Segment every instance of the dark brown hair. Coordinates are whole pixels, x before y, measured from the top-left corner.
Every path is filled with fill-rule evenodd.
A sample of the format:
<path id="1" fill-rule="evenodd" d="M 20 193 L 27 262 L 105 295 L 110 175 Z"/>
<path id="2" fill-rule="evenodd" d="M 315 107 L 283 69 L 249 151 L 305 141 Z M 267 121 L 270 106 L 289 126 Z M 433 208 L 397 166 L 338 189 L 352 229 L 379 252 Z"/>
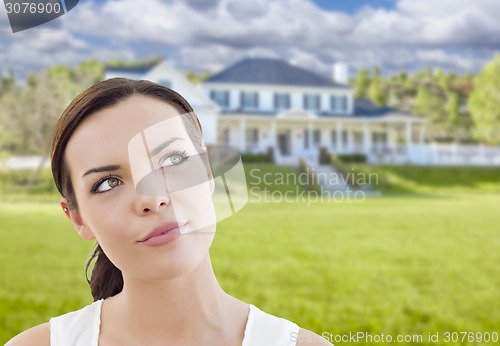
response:
<path id="1" fill-rule="evenodd" d="M 149 96 L 165 102 L 174 107 L 183 117 L 184 122 L 189 130 L 189 135 L 198 148 L 202 147 L 201 126 L 198 119 L 189 103 L 178 93 L 166 87 L 144 80 L 133 80 L 122 78 L 112 78 L 92 86 L 77 96 L 64 111 L 56 125 L 52 138 L 51 153 L 51 166 L 55 184 L 61 195 L 67 199 L 70 210 L 78 212 L 78 207 L 67 165 L 64 158 L 65 151 L 68 141 L 80 123 L 90 115 L 98 111 L 115 105 L 129 97 L 137 94 Z M 121 271 L 109 260 L 100 245 L 96 242 L 94 251 L 86 266 L 86 274 L 94 258 L 96 258 L 90 280 L 87 278 L 94 301 L 112 296 L 120 292 L 123 288 L 123 279 Z"/>

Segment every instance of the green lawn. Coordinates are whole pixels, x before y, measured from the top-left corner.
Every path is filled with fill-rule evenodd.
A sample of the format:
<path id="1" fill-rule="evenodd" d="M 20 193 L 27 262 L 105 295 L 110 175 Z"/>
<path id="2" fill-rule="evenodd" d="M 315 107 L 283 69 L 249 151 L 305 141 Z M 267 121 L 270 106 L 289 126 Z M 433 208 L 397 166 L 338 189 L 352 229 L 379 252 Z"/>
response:
<path id="1" fill-rule="evenodd" d="M 319 334 L 326 332 L 336 335 L 363 331 L 373 334 L 397 335 L 422 334 L 426 345 L 428 332 L 500 332 L 500 217 L 499 212 L 500 194 L 466 194 L 442 196 L 411 196 L 370 198 L 361 203 L 318 202 L 308 207 L 306 203 L 251 203 L 235 216 L 221 222 L 211 252 L 216 274 L 223 288 L 229 293 L 270 313 L 287 318 Z M 84 275 L 84 267 L 93 244 L 78 237 L 56 203 L 0 203 L 0 344 L 28 327 L 48 321 L 50 317 L 79 308 L 92 301 Z"/>

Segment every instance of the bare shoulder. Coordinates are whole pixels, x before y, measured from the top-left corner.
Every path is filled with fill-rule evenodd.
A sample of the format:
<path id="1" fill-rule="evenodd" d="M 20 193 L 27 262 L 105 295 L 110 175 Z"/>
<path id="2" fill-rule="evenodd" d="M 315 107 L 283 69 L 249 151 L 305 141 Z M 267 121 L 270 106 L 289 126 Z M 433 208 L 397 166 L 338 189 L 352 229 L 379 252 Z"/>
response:
<path id="1" fill-rule="evenodd" d="M 296 346 L 331 346 L 332 344 L 326 339 L 321 336 L 314 333 L 308 330 L 301 328 L 298 333 Z"/>
<path id="2" fill-rule="evenodd" d="M 50 325 L 48 322 L 31 328 L 19 334 L 4 345 L 6 346 L 42 346 L 50 346 Z"/>

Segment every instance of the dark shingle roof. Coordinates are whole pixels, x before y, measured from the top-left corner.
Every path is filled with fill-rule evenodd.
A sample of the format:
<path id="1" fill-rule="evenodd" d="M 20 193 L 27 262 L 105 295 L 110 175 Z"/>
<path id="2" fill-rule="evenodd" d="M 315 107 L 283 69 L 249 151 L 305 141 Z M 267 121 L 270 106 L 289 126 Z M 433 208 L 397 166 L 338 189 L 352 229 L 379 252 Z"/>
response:
<path id="1" fill-rule="evenodd" d="M 390 114 L 396 114 L 400 116 L 404 116 L 417 117 L 417 116 L 405 112 L 392 107 L 384 106 L 380 107 L 376 105 L 369 99 L 363 99 L 354 99 L 354 113 L 356 116 L 371 117 L 379 117 L 386 116 Z"/>
<path id="2" fill-rule="evenodd" d="M 257 84 L 276 85 L 299 86 L 323 87 L 350 88 L 346 85 L 337 83 L 302 68 L 291 65 L 284 61 L 274 59 L 260 58 L 247 58 L 235 64 L 207 79 L 203 83 L 216 83 Z"/>

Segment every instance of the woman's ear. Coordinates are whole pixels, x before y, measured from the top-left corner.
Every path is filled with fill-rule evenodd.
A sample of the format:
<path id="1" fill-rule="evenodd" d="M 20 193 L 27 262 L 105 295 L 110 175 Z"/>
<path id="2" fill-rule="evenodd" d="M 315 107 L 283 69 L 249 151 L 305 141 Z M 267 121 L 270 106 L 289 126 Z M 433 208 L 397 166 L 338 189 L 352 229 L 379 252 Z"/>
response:
<path id="1" fill-rule="evenodd" d="M 64 197 L 60 199 L 60 204 L 64 212 L 75 228 L 80 237 L 86 240 L 90 240 L 95 239 L 95 237 L 90 229 L 86 225 L 83 220 L 81 216 L 77 211 L 72 211 L 68 206 L 68 200 Z"/>

